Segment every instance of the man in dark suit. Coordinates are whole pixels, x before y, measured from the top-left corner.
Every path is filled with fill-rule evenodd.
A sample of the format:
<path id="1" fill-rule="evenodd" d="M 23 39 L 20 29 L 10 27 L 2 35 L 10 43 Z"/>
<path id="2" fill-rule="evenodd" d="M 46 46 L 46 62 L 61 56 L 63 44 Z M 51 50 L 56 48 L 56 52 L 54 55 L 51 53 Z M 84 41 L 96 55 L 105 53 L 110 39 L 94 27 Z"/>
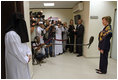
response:
<path id="1" fill-rule="evenodd" d="M 77 24 L 75 32 L 76 36 L 76 44 L 83 44 L 83 40 L 84 30 L 84 26 L 82 24 L 82 20 L 80 18 L 78 21 L 78 26 Z M 80 45 L 76 45 L 76 53 L 78 53 L 77 57 L 82 56 L 82 51 L 83 53 L 82 49 L 82 46 Z"/>

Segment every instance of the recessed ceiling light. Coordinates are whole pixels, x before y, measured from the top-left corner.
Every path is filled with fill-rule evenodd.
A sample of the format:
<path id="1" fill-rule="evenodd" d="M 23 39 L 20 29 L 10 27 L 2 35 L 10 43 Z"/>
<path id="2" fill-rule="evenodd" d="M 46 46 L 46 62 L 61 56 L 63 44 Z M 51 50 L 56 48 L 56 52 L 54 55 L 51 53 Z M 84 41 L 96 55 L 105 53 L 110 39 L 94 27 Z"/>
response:
<path id="1" fill-rule="evenodd" d="M 54 6 L 54 3 L 44 3 L 44 6 Z"/>

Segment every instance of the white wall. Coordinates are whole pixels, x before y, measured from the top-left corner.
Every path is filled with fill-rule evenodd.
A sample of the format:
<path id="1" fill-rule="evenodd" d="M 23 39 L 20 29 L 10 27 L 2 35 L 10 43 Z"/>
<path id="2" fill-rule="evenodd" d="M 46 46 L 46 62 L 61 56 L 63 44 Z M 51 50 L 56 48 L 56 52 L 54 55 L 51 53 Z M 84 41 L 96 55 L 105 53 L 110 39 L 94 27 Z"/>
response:
<path id="1" fill-rule="evenodd" d="M 30 28 L 30 23 L 29 10 L 29 1 L 24 1 L 24 15 L 27 26 L 28 33 L 29 37 L 29 41 L 28 44 L 31 49 L 31 41 Z M 29 64 L 30 72 L 32 78 L 33 72 L 32 59 Z"/>
<path id="2" fill-rule="evenodd" d="M 84 5 L 84 7 L 83 11 L 77 12 L 78 13 L 73 13 L 73 18 L 74 20 L 74 16 L 79 14 L 80 16 L 81 14 L 81 19 L 83 20 L 83 24 L 85 29 L 84 36 L 84 42 L 82 43 L 88 43 L 88 38 L 89 40 L 88 36 L 89 24 L 89 12 L 90 2 L 88 1 L 84 1 L 83 3 Z M 84 55 L 86 46 L 84 46 L 83 49 L 83 54 L 85 57 L 85 53 Z M 76 25 L 75 26 L 76 28 Z"/>
<path id="3" fill-rule="evenodd" d="M 111 50 L 112 48 L 111 52 L 111 56 L 112 58 L 117 60 L 117 10 L 116 10 L 115 14 L 114 18 L 115 16 L 114 23 L 114 30 L 113 28 L 114 32 L 113 30 L 113 35 L 112 38 L 113 36 L 112 41 L 112 45 L 110 46 L 112 46 Z"/>
<path id="4" fill-rule="evenodd" d="M 98 35 L 100 31 L 104 28 L 102 24 L 102 17 L 107 16 L 111 16 L 112 20 L 111 26 L 112 24 L 113 26 L 114 15 L 114 11 L 117 6 L 117 2 L 109 1 L 90 1 L 90 6 L 89 21 L 89 27 L 88 34 L 89 32 L 88 36 L 91 37 L 89 36 L 94 36 L 94 41 L 91 47 L 90 48 L 90 49 L 85 48 L 84 51 L 85 49 L 85 53 L 84 53 L 86 57 L 98 57 L 99 56 L 98 45 Z M 90 16 L 98 16 L 98 19 L 90 19 Z"/>
<path id="5" fill-rule="evenodd" d="M 42 10 L 43 10 L 43 14 L 45 15 L 45 19 L 48 19 L 51 15 L 53 17 L 57 17 L 61 19 L 63 23 L 64 22 L 67 22 L 69 24 L 70 19 L 74 18 L 73 17 L 72 9 L 29 9 L 31 10 L 29 11 L 38 12 Z"/>
<path id="6" fill-rule="evenodd" d="M 114 11 L 117 6 L 117 2 L 109 1 L 95 1 L 93 0 L 89 2 L 84 1 L 84 10 L 75 14 L 72 15 L 75 15 L 80 14 L 82 19 L 83 19 L 83 23 L 85 27 L 84 39 L 84 43 L 88 43 L 90 36 L 94 36 L 94 41 L 89 49 L 86 47 L 83 48 L 83 55 L 86 57 L 99 57 L 98 44 L 98 36 L 99 32 L 103 29 L 102 21 L 102 17 L 105 16 L 111 16 L 112 20 L 111 26 L 112 24 L 113 26 L 114 15 Z M 90 19 L 90 16 L 98 16 L 98 19 Z"/>

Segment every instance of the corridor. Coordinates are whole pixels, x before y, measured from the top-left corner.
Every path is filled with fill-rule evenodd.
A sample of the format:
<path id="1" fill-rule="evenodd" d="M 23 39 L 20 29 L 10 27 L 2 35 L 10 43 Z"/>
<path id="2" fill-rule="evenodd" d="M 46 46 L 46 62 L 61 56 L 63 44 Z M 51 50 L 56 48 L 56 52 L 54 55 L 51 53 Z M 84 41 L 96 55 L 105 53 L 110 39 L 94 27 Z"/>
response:
<path id="1" fill-rule="evenodd" d="M 1 1 L 1 79 L 30 79 L 28 78 L 35 79 L 116 79 L 117 77 L 117 21 L 117 1 L 96 1 L 92 0 L 86 1 L 79 1 L 74 0 L 70 1 L 56 1 L 44 0 L 42 1 Z M 97 71 L 98 75 L 94 69 L 98 69 L 99 65 L 100 56 L 100 52 L 103 53 L 107 52 L 108 49 L 109 56 L 112 57 L 108 59 L 108 68 L 105 67 L 107 65 L 106 58 L 102 59 L 101 61 L 103 65 L 102 65 L 101 71 Z M 43 63 L 40 65 L 33 65 L 32 62 L 34 58 L 41 61 L 44 57 L 52 56 L 43 60 L 47 63 Z M 98 46 L 101 41 L 108 38 L 109 35 L 108 44 L 105 40 L 103 44 L 102 44 L 104 48 L 99 48 L 102 46 Z M 87 46 L 77 46 L 75 45 L 87 44 Z M 104 34 L 102 34 L 102 30 L 103 31 L 106 30 Z M 11 34 L 6 37 L 6 36 L 7 33 Z M 103 66 L 105 70 L 105 72 L 102 70 Z M 70 51 L 65 53 L 63 54 L 64 51 Z M 87 47 L 89 43 L 90 47 Z M 57 56 L 53 57 L 53 54 Z M 107 75 L 106 73 L 107 68 Z M 112 38 L 111 36 L 112 33 Z M 77 52 L 75 53 L 72 52 Z"/>

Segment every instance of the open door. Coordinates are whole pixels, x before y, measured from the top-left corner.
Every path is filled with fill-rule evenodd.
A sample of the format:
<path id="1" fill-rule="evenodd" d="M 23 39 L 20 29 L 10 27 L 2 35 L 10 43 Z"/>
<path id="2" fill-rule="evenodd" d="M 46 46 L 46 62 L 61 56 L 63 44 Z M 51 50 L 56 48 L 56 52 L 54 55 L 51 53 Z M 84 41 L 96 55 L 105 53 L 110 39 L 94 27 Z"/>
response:
<path id="1" fill-rule="evenodd" d="M 115 11 L 114 24 L 113 33 L 112 40 L 112 44 L 111 57 L 112 58 L 117 60 L 117 8 Z"/>
<path id="2" fill-rule="evenodd" d="M 10 17 L 13 12 L 22 12 L 20 13 L 24 14 L 24 12 L 23 8 L 24 10 L 23 5 L 23 1 L 1 1 L 1 79 L 5 79 L 6 78 L 5 73 L 5 44 L 4 40 L 5 34 L 5 28 L 7 25 L 8 21 Z"/>

